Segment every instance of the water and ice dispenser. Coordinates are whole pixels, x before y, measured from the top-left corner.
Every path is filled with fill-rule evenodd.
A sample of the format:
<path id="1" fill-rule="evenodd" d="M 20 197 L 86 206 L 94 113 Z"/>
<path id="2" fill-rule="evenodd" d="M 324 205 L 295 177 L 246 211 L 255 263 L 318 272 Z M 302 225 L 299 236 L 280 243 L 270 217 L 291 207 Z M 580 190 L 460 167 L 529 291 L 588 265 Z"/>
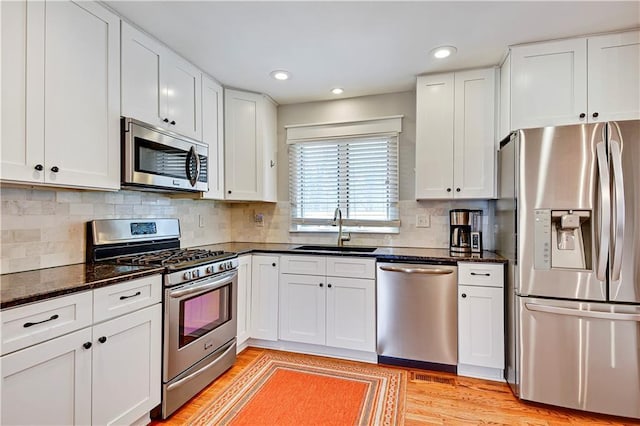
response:
<path id="1" fill-rule="evenodd" d="M 536 269 L 548 270 L 553 269 L 591 269 L 591 234 L 592 221 L 591 210 L 566 210 L 536 209 L 535 214 L 535 241 L 534 264 Z"/>

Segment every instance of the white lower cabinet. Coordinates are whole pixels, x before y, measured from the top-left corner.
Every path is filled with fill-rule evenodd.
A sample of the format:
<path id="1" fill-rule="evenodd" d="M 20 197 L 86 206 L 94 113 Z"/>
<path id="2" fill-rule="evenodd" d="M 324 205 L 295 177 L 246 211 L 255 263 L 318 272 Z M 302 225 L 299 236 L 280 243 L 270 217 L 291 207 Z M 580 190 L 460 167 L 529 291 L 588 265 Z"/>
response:
<path id="1" fill-rule="evenodd" d="M 161 380 L 161 340 L 160 336 L 162 309 L 160 303 L 118 318 L 93 326 L 92 396 L 92 424 L 98 425 L 115 424 L 131 424 L 155 407 L 160 402 Z"/>
<path id="2" fill-rule="evenodd" d="M 503 266 L 494 264 L 468 263 L 459 263 L 458 309 L 458 374 L 468 376 L 496 380 L 503 380 L 504 358 L 504 319 Z"/>
<path id="3" fill-rule="evenodd" d="M 0 390 L 2 395 L 0 423 L 4 425 L 58 425 L 91 424 L 91 365 L 92 351 L 83 347 L 86 342 L 91 342 L 91 328 L 86 328 L 10 354 L 2 357 L 2 380 Z"/>
<path id="4" fill-rule="evenodd" d="M 237 309 L 237 348 L 239 353 L 244 348 L 244 344 L 251 336 L 251 300 L 252 278 L 252 257 L 249 253 L 249 255 L 238 256 L 239 265 L 238 266 L 238 286 Z"/>
<path id="5" fill-rule="evenodd" d="M 339 348 L 370 352 L 375 352 L 375 260 L 343 257 L 338 258 L 310 256 L 283 256 L 281 261 L 283 266 L 280 278 L 280 339 L 293 342 L 323 345 Z M 345 276 L 329 275 L 341 270 Z M 303 273 L 295 274 L 288 273 L 291 269 Z M 308 266 L 306 276 L 304 265 Z M 332 265 L 342 265 L 339 269 Z"/>
<path id="6" fill-rule="evenodd" d="M 282 340 L 324 345 L 325 341 L 326 307 L 326 294 L 325 289 L 326 277 L 322 276 L 309 275 L 281 274 L 280 279 L 280 331 L 279 336 Z"/>
<path id="7" fill-rule="evenodd" d="M 278 341 L 278 270 L 279 256 L 252 255 L 251 318 L 251 337 L 258 339 Z"/>
<path id="8" fill-rule="evenodd" d="M 100 310 L 97 295 L 124 292 L 128 295 L 132 289 L 143 288 L 153 283 L 150 295 L 140 291 L 112 305 L 117 309 L 126 309 L 120 315 L 102 322 L 98 319 L 91 327 L 79 321 L 77 330 L 54 326 L 57 320 L 62 322 L 69 303 L 57 303 L 55 299 L 2 311 L 3 335 L 5 330 L 18 336 L 19 328 L 28 329 L 36 335 L 48 334 L 48 340 L 32 345 L 25 339 L 21 347 L 3 346 L 4 355 L 0 359 L 1 378 L 0 397 L 2 408 L 0 423 L 4 425 L 23 424 L 30 425 L 39 424 L 87 425 L 128 424 L 148 420 L 149 411 L 160 403 L 161 377 L 161 277 L 157 275 L 60 298 L 64 301 L 75 301 L 79 312 L 95 313 Z M 13 322 L 21 326 L 15 328 L 9 327 Z M 140 306 L 137 298 L 147 301 Z"/>

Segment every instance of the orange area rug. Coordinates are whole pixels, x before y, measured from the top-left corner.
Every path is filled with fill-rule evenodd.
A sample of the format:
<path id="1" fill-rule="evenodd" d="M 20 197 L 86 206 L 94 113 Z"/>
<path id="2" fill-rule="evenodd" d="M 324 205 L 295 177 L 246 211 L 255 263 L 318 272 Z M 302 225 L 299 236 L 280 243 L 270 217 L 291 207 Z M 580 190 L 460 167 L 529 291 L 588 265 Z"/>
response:
<path id="1" fill-rule="evenodd" d="M 287 353 L 272 352 L 263 354 L 250 365 L 214 400 L 189 419 L 188 423 L 194 425 L 230 425 L 237 426 L 276 425 L 280 426 L 329 425 L 401 425 L 407 378 L 405 371 L 368 364 Z"/>

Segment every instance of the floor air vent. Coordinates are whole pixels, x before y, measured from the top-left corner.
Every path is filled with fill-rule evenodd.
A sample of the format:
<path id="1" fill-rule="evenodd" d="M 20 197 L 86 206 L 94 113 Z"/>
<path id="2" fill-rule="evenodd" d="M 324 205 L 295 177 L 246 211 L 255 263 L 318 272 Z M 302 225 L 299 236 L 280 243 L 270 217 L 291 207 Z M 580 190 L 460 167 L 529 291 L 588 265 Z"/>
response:
<path id="1" fill-rule="evenodd" d="M 414 381 L 427 382 L 443 384 L 453 386 L 455 386 L 455 382 L 454 379 L 435 376 L 423 373 L 411 372 L 411 376 L 410 380 Z"/>

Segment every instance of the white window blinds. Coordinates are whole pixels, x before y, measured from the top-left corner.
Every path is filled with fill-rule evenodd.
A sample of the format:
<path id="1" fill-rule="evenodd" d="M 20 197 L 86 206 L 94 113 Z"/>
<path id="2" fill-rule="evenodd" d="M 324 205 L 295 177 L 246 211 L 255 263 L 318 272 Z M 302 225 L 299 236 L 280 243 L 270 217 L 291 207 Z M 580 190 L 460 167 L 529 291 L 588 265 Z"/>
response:
<path id="1" fill-rule="evenodd" d="M 335 208 L 341 209 L 345 229 L 351 231 L 374 232 L 395 232 L 399 226 L 398 207 L 398 137 L 396 133 L 357 137 L 333 138 L 318 140 L 307 140 L 289 145 L 289 174 L 292 230 L 322 230 L 332 225 Z"/>

